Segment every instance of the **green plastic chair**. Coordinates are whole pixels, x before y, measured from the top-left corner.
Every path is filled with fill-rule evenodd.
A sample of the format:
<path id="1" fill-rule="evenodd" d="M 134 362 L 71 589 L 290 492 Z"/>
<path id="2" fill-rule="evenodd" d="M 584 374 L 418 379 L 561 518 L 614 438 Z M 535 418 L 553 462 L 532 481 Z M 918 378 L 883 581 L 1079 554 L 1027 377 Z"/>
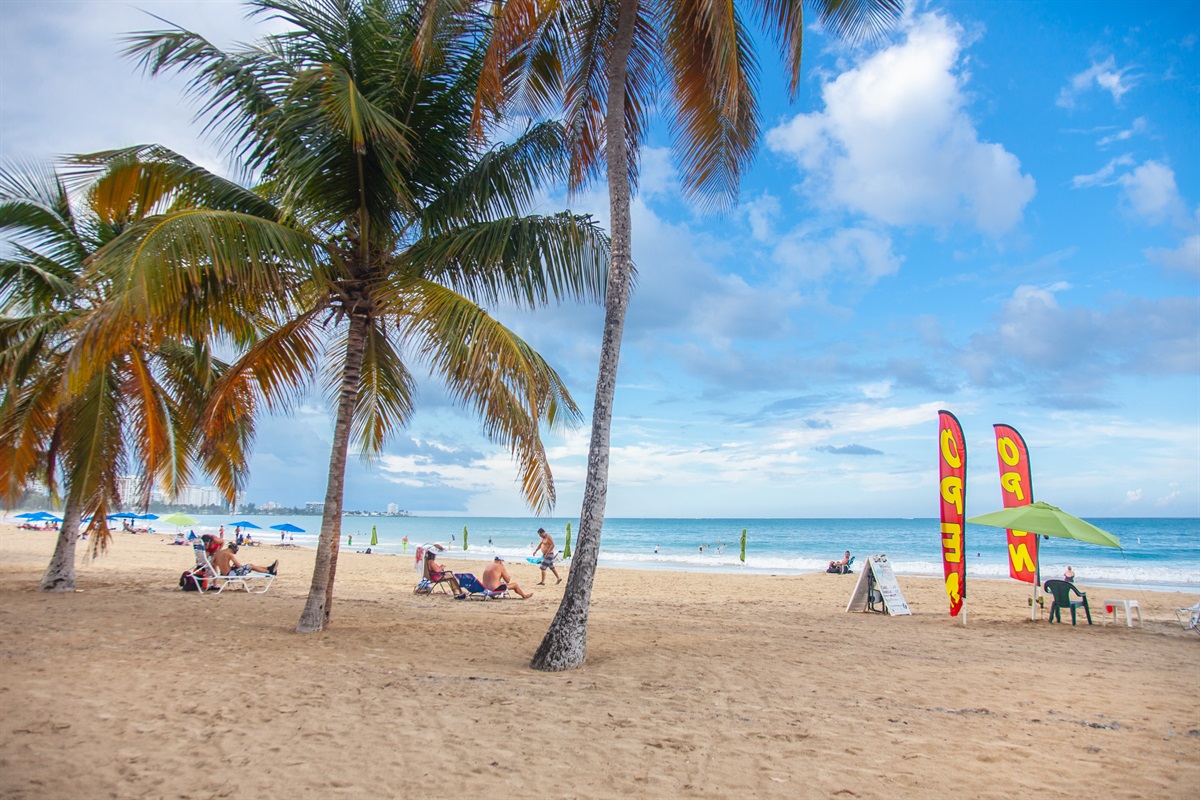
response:
<path id="1" fill-rule="evenodd" d="M 1070 608 L 1072 626 L 1076 624 L 1076 609 L 1081 606 L 1084 610 L 1089 625 L 1093 624 L 1085 591 L 1081 592 L 1074 584 L 1063 580 L 1054 579 L 1046 581 L 1043 588 L 1054 597 L 1049 614 L 1049 622 L 1061 622 L 1061 608 Z M 1073 594 L 1079 596 L 1078 600 L 1072 598 Z"/>

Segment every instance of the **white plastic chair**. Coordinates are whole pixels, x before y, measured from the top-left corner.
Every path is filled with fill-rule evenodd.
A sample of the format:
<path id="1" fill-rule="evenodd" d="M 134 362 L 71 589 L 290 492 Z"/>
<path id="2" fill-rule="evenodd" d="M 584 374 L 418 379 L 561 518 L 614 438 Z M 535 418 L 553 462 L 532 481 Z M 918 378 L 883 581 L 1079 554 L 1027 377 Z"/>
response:
<path id="1" fill-rule="evenodd" d="M 1176 609 L 1176 615 L 1182 626 L 1185 630 L 1190 630 L 1200 634 L 1200 602 L 1190 607 Z"/>

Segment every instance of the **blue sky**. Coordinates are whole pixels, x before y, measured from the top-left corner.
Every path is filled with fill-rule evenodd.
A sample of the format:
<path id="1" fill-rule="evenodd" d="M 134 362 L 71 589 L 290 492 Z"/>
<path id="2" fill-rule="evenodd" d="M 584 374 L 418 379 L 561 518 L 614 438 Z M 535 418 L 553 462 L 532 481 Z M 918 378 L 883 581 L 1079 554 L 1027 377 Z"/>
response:
<path id="1" fill-rule="evenodd" d="M 634 205 L 634 257 L 641 274 L 628 317 L 617 395 L 607 515 L 682 517 L 928 517 L 936 515 L 936 411 L 950 408 L 964 424 L 969 453 L 968 514 L 1000 507 L 992 423 L 1009 423 L 1022 432 L 1030 448 L 1035 496 L 1086 516 L 1200 516 L 1200 16 L 1191 2 L 1027 2 L 915 3 L 895 32 L 870 46 L 849 47 L 809 30 L 800 96 L 789 104 L 780 65 L 767 48 L 760 50 L 763 142 L 733 211 L 710 214 L 682 200 L 665 130 L 654 135 L 643 153 L 641 186 Z M 178 80 L 143 78 L 117 56 L 119 34 L 160 26 L 138 7 L 198 31 L 222 45 L 254 39 L 268 29 L 245 22 L 239 3 L 221 2 L 6 2 L 0 5 L 0 157 L 11 161 L 158 141 L 213 169 L 230 172 L 218 142 L 202 140 Z M 390 501 L 419 513 L 525 516 L 512 459 L 428 381 L 415 419 L 375 464 L 351 464 L 345 507 L 381 509 Z M 327 409 L 316 396 L 289 417 L 262 421 L 247 500 L 296 504 L 323 498 L 331 425 Z M 591 410 L 602 316 L 599 308 L 564 306 L 527 315 L 495 310 L 558 368 L 585 414 Z M 559 517 L 579 514 L 589 430 L 585 427 L 546 439 L 557 481 Z M 599 185 L 576 197 L 547 196 L 537 209 L 590 211 L 607 224 L 607 192 Z"/>

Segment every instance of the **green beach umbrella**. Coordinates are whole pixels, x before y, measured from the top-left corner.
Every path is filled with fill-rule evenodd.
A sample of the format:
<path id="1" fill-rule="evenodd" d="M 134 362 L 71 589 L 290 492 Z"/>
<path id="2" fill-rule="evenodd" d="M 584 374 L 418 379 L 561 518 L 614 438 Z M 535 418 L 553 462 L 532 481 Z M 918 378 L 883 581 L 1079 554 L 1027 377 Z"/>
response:
<path id="1" fill-rule="evenodd" d="M 563 553 L 563 558 L 571 558 L 571 524 L 569 521 L 566 525 L 566 541 Z"/>
<path id="2" fill-rule="evenodd" d="M 373 546 L 378 546 L 378 539 L 376 527 L 374 524 L 372 527 L 370 545 Z"/>
<path id="3" fill-rule="evenodd" d="M 1120 543 L 1117 537 L 1087 522 L 1045 502 L 1037 502 L 1022 506 L 1009 508 L 966 519 L 968 523 L 1023 531 L 1030 533 L 1069 539 L 1120 549 Z M 1036 603 L 1040 580 L 1040 561 L 1042 549 L 1039 545 L 1036 549 L 1035 573 L 1038 577 L 1032 588 L 1031 619 L 1035 619 L 1037 611 Z"/>
<path id="4" fill-rule="evenodd" d="M 179 526 L 192 526 L 197 524 L 198 520 L 181 512 L 177 512 L 159 520 L 161 523 Z"/>
<path id="5" fill-rule="evenodd" d="M 463 533 L 463 549 L 464 551 L 468 549 L 468 528 L 464 524 Z"/>
<path id="6" fill-rule="evenodd" d="M 747 530 L 744 528 L 741 534 L 740 545 L 740 561 L 744 564 L 746 555 L 746 546 Z"/>
<path id="7" fill-rule="evenodd" d="M 1009 508 L 966 519 L 968 523 L 1011 529 L 1061 538 L 1065 538 L 1119 549 L 1121 545 L 1117 537 L 1087 522 L 1045 502 L 1036 502 L 1028 505 Z"/>

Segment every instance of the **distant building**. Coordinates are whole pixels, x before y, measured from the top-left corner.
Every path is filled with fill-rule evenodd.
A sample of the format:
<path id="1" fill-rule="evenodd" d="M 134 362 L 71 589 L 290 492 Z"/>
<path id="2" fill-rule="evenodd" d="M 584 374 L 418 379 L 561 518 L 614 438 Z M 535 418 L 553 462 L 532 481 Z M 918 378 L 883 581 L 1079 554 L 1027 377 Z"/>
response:
<path id="1" fill-rule="evenodd" d="M 116 478 L 117 489 L 123 508 L 140 508 L 146 501 L 168 505 L 193 506 L 197 507 L 224 506 L 225 502 L 221 492 L 214 487 L 185 484 L 173 500 L 169 498 L 156 486 L 151 486 L 147 496 L 146 477 L 139 475 L 123 475 Z"/>
<path id="2" fill-rule="evenodd" d="M 323 514 L 325 502 L 316 502 L 310 501 L 305 504 L 306 512 L 317 514 Z"/>
<path id="3" fill-rule="evenodd" d="M 209 506 L 224 506 L 224 499 L 219 490 L 211 486 L 202 487 L 188 484 L 182 487 L 176 498 L 175 504 L 200 507 Z"/>
<path id="4" fill-rule="evenodd" d="M 257 507 L 264 511 L 272 511 L 279 508 L 279 504 L 272 501 L 268 501 Z"/>
<path id="5" fill-rule="evenodd" d="M 387 514 L 391 516 L 397 516 L 399 509 L 397 503 L 389 503 L 387 506 Z"/>

